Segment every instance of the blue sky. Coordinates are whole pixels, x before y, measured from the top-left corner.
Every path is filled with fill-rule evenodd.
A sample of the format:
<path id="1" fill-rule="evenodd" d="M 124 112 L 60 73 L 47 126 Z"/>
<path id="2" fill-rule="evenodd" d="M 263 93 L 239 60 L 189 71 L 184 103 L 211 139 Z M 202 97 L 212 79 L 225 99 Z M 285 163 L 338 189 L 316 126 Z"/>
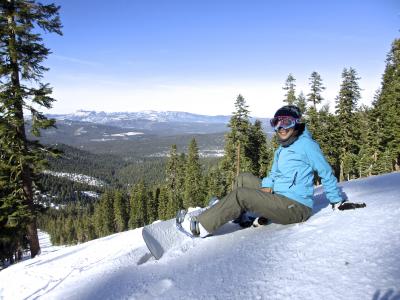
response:
<path id="1" fill-rule="evenodd" d="M 312 71 L 319 72 L 327 89 L 323 95 L 332 107 L 340 86 L 341 74 L 344 67 L 353 67 L 358 71 L 363 98 L 362 102 L 368 104 L 379 87 L 387 53 L 394 38 L 400 37 L 400 0 L 353 0 L 319 1 L 287 0 L 266 1 L 206 0 L 201 1 L 131 0 L 98 1 L 90 0 L 54 0 L 56 4 L 61 6 L 60 14 L 62 19 L 64 36 L 45 35 L 45 43 L 53 52 L 45 63 L 51 69 L 44 77 L 54 87 L 54 96 L 57 100 L 50 112 L 59 113 L 73 112 L 78 109 L 111 111 L 176 110 L 210 115 L 229 114 L 234 110 L 234 101 L 239 93 L 245 97 L 252 115 L 263 117 L 271 116 L 282 103 L 284 92 L 281 88 L 290 72 L 296 78 L 297 92 L 309 93 L 308 79 Z"/>

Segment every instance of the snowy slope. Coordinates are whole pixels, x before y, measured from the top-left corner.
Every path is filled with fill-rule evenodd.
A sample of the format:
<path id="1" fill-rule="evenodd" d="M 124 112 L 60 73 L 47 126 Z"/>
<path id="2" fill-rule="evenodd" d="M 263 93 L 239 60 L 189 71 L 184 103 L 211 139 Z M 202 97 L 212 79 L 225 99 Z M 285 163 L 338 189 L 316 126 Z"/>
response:
<path id="1" fill-rule="evenodd" d="M 24 261 L 0 272 L 0 298 L 7 299 L 229 299 L 400 299 L 400 172 L 357 180 L 342 184 L 343 191 L 352 202 L 366 202 L 367 208 L 333 213 L 319 187 L 316 191 L 316 202 L 315 213 L 311 219 L 302 224 L 284 226 L 273 224 L 264 227 L 239 230 L 234 224 L 227 224 L 218 235 L 210 238 L 190 240 L 168 253 L 159 261 L 150 258 L 141 237 L 141 229 L 125 232 L 75 246 L 62 248 L 42 254 L 34 259 Z"/>

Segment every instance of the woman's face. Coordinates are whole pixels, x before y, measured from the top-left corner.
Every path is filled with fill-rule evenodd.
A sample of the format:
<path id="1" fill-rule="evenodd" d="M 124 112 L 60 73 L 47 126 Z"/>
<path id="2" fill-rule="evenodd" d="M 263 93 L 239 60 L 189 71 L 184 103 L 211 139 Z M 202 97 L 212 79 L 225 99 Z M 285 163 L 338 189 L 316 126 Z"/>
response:
<path id="1" fill-rule="evenodd" d="M 280 129 L 277 131 L 278 136 L 280 140 L 285 141 L 291 137 L 294 131 L 294 127 L 286 129 L 282 128 L 278 128 Z"/>

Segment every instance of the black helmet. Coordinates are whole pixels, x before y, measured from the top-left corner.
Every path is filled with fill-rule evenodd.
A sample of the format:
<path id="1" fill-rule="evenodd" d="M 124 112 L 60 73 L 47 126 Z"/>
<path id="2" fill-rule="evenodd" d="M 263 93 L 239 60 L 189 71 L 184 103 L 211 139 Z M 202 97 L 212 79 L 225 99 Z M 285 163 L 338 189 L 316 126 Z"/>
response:
<path id="1" fill-rule="evenodd" d="M 302 115 L 300 110 L 297 106 L 293 105 L 286 105 L 277 110 L 274 116 L 274 117 L 283 116 L 292 117 L 295 119 L 300 119 Z"/>

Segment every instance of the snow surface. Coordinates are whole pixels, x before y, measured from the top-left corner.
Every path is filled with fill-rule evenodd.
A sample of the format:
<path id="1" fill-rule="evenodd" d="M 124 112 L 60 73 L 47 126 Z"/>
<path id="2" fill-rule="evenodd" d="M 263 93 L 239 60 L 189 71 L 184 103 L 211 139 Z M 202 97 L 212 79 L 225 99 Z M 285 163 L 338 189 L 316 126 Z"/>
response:
<path id="1" fill-rule="evenodd" d="M 305 223 L 285 226 L 273 224 L 262 227 L 239 230 L 233 223 L 225 225 L 216 236 L 204 239 L 189 239 L 166 254 L 158 262 L 150 256 L 141 237 L 141 229 L 132 230 L 70 247 L 49 248 L 36 258 L 23 261 L 0 272 L 0 299 L 248 299 L 384 299 L 389 300 L 400 299 L 400 172 L 347 182 L 340 185 L 350 201 L 367 203 L 367 208 L 344 211 L 332 211 L 320 187 L 315 190 L 316 202 L 313 216 Z"/>

